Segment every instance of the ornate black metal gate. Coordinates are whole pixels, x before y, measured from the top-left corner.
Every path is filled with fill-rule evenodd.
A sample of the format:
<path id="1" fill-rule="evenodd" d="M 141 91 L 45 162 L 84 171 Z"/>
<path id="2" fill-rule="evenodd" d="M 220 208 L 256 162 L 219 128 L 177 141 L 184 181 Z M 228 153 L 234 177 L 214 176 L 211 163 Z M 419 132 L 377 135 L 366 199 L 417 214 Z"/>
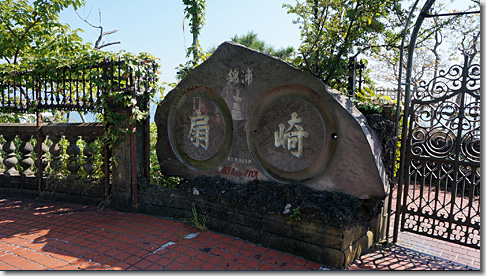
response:
<path id="1" fill-rule="evenodd" d="M 468 56 L 465 56 L 464 66 L 454 65 L 447 72 L 443 72 L 436 78 L 427 83 L 423 82 L 412 94 L 410 111 L 406 118 L 409 124 L 409 130 L 407 135 L 404 171 L 404 196 L 401 211 L 401 230 L 413 232 L 478 248 L 480 247 L 480 70 L 479 64 L 469 65 Z"/>
<path id="2" fill-rule="evenodd" d="M 400 103 L 401 85 L 405 86 L 405 94 L 402 130 L 402 142 L 393 241 L 397 241 L 399 229 L 480 249 L 480 64 L 470 64 L 468 55 L 464 55 L 464 64 L 453 66 L 446 71 L 442 71 L 428 83 L 424 81 L 411 92 L 410 81 L 413 64 L 413 53 L 418 32 L 425 17 L 441 16 L 427 13 L 436 0 L 427 0 L 420 13 L 411 36 L 408 50 L 406 82 L 401 82 L 401 71 L 399 75 L 400 83 L 397 95 L 398 103 Z M 409 19 L 418 2 L 417 0 L 410 13 Z M 464 12 L 455 14 L 468 14 L 480 12 Z M 401 65 L 404 45 L 402 40 Z M 442 14 L 447 16 L 452 14 Z"/>

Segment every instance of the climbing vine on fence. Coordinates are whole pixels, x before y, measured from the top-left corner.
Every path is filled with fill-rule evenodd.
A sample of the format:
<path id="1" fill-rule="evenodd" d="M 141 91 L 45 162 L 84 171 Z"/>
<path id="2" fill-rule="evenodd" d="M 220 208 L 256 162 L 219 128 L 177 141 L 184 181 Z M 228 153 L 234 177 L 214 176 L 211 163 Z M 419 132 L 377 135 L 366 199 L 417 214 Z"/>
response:
<path id="1" fill-rule="evenodd" d="M 131 125 L 148 117 L 148 109 L 137 103 L 142 97 L 147 100 L 151 100 L 160 89 L 157 83 L 158 66 L 158 60 L 148 53 L 135 54 L 124 52 L 117 53 L 97 51 L 88 51 L 66 58 L 43 58 L 16 64 L 0 64 L 0 90 L 2 102 L 0 113 L 6 114 L 13 113 L 24 107 L 21 112 L 33 114 L 40 112 L 51 111 L 57 107 L 46 105 L 48 95 L 43 100 L 28 96 L 27 91 L 44 91 L 45 94 L 49 93 L 51 99 L 55 98 L 64 100 L 75 98 L 76 105 L 60 105 L 59 109 L 90 111 L 98 114 L 107 127 L 102 139 L 110 147 L 117 145 L 120 141 L 126 138 L 132 133 L 132 129 L 128 127 L 119 127 L 126 119 Z M 120 113 L 113 108 L 124 108 L 130 112 Z M 101 91 L 94 101 L 92 91 Z M 18 91 L 16 96 L 9 92 Z M 77 93 L 82 89 L 84 93 Z"/>

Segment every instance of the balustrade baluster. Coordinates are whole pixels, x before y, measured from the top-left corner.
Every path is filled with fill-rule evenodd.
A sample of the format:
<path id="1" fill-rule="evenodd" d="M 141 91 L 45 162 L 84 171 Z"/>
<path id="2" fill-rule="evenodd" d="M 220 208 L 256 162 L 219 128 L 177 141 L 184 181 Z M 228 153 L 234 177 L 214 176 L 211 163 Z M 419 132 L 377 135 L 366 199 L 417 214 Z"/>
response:
<path id="1" fill-rule="evenodd" d="M 59 168 L 61 156 L 60 156 L 63 152 L 63 148 L 61 144 L 59 143 L 61 139 L 61 136 L 49 136 L 49 138 L 52 142 L 52 144 L 49 149 L 49 151 L 51 154 L 51 162 L 49 163 L 49 167 L 55 172 L 57 172 Z"/>
<path id="2" fill-rule="evenodd" d="M 78 155 L 79 155 L 81 151 L 79 147 L 78 147 L 76 143 L 79 138 L 80 137 L 74 136 L 69 136 L 71 137 L 66 137 L 66 138 L 70 144 L 66 150 L 66 153 L 69 155 L 67 168 L 70 172 L 69 178 L 70 177 L 72 178 L 77 177 L 77 173 L 80 167 L 79 162 L 78 163 L 79 158 Z"/>
<path id="3" fill-rule="evenodd" d="M 46 173 L 45 170 L 48 164 L 48 159 L 47 154 L 49 151 L 49 147 L 44 143 L 46 142 L 42 142 L 41 149 L 40 157 L 38 158 L 41 158 L 41 168 L 43 177 Z"/>
<path id="4" fill-rule="evenodd" d="M 87 175 L 87 180 L 91 180 L 94 169 L 93 158 L 93 152 L 92 143 L 94 142 L 95 138 L 96 137 L 90 137 L 83 139 L 86 141 L 86 145 L 83 151 L 83 155 L 86 157 L 85 162 L 83 165 L 83 169 L 86 171 Z"/>
<path id="5" fill-rule="evenodd" d="M 19 176 L 19 172 L 15 169 L 15 166 L 18 162 L 17 158 L 15 153 L 16 147 L 13 140 L 15 139 L 16 135 L 6 135 L 4 137 L 6 141 L 2 148 L 6 153 L 6 158 L 3 160 L 6 170 L 4 173 L 6 176 Z"/>
<path id="6" fill-rule="evenodd" d="M 23 169 L 21 173 L 22 176 L 29 177 L 35 177 L 34 172 L 29 168 L 34 164 L 34 160 L 30 157 L 32 157 L 32 153 L 34 149 L 31 143 L 30 142 L 31 137 L 32 139 L 32 135 L 21 135 L 20 138 L 22 142 L 22 143 L 19 148 L 19 150 L 22 154 L 21 158 L 19 162 L 20 165 Z"/>

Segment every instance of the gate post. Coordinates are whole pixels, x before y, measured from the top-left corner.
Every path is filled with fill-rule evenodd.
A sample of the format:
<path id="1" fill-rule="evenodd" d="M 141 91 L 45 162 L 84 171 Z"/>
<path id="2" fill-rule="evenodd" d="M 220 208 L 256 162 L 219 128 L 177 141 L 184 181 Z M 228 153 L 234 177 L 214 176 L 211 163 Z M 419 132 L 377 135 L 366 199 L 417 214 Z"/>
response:
<path id="1" fill-rule="evenodd" d="M 146 93 L 137 96 L 137 104 L 140 110 L 148 113 L 148 117 L 141 121 L 137 121 L 136 126 L 136 145 L 137 149 L 136 153 L 137 157 L 137 181 L 143 187 L 150 182 L 150 118 L 149 97 Z"/>
<path id="2" fill-rule="evenodd" d="M 115 107 L 110 109 L 119 115 L 119 117 L 124 118 L 118 125 L 110 126 L 116 129 L 133 131 L 132 133 L 125 137 L 120 137 L 120 141 L 111 149 L 112 153 L 112 177 L 111 200 L 111 204 L 114 209 L 129 211 L 133 209 L 138 200 L 137 197 L 137 166 L 136 168 L 137 158 L 136 125 L 129 122 L 131 117 L 132 117 L 131 108 L 123 107 Z"/>

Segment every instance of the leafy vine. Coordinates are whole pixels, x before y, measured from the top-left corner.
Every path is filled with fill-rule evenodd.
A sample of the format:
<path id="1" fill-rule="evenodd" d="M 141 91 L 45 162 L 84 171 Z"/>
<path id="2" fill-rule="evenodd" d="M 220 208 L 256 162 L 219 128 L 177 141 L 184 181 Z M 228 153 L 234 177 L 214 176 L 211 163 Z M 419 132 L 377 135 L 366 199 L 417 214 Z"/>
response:
<path id="1" fill-rule="evenodd" d="M 40 104 L 39 99 L 30 99 L 24 95 L 23 99 L 11 97 L 9 89 L 17 84 L 16 88 L 21 93 L 23 88 L 34 90 L 49 90 L 53 97 L 59 97 L 60 92 L 68 93 L 62 96 L 74 97 L 74 90 L 76 90 L 76 101 L 85 104 L 85 99 L 78 95 L 78 89 L 89 91 L 99 89 L 101 93 L 88 109 L 97 114 L 98 119 L 105 124 L 106 130 L 101 139 L 110 147 L 114 147 L 133 133 L 134 129 L 129 127 L 121 127 L 123 122 L 127 122 L 131 125 L 144 120 L 148 117 L 148 109 L 143 106 L 143 102 L 151 100 L 160 89 L 157 83 L 158 66 L 158 60 L 151 55 L 146 53 L 135 54 L 124 52 L 117 53 L 97 51 L 81 52 L 68 58 L 61 57 L 43 58 L 16 64 L 0 64 L 0 92 L 3 99 L 10 97 L 9 102 L 25 105 L 28 107 L 24 112 L 33 114 L 52 110 L 52 107 L 46 107 Z M 4 103 L 0 108 L 0 113 L 6 114 L 15 112 L 13 107 Z M 81 76 L 85 81 L 82 88 L 73 84 L 73 79 Z M 116 77 L 107 70 L 113 70 L 116 63 Z M 58 83 L 55 89 L 47 80 Z M 69 72 L 69 78 L 58 72 Z"/>
<path id="2" fill-rule="evenodd" d="M 206 0 L 183 0 L 183 4 L 185 5 L 184 11 L 186 19 L 189 19 L 189 23 L 190 31 L 193 37 L 192 45 L 186 49 L 186 57 L 189 58 L 192 54 L 192 60 L 187 61 L 185 65 L 181 64 L 176 68 L 178 70 L 177 74 L 179 79 L 183 79 L 187 75 L 189 71 L 193 69 L 208 58 L 209 54 L 205 53 L 201 48 L 199 41 L 199 35 L 204 24 L 205 16 Z"/>

